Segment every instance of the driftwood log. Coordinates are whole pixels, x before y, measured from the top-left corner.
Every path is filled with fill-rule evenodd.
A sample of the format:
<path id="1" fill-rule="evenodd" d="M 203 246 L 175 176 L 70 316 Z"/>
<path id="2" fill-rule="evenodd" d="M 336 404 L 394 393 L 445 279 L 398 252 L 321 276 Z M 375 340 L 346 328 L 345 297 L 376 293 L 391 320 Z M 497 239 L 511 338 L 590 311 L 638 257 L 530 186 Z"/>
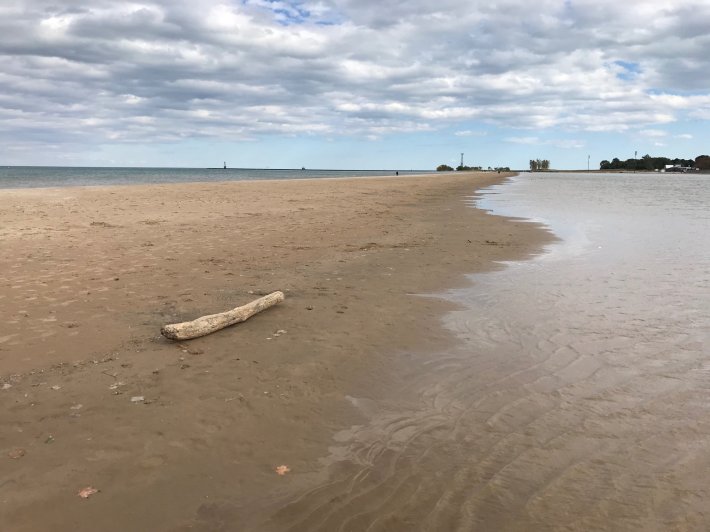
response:
<path id="1" fill-rule="evenodd" d="M 242 322 L 254 315 L 284 300 L 284 293 L 276 291 L 247 304 L 222 313 L 204 316 L 192 321 L 166 325 L 162 327 L 161 334 L 167 338 L 174 340 L 185 340 L 200 337 L 217 331 L 237 323 Z"/>

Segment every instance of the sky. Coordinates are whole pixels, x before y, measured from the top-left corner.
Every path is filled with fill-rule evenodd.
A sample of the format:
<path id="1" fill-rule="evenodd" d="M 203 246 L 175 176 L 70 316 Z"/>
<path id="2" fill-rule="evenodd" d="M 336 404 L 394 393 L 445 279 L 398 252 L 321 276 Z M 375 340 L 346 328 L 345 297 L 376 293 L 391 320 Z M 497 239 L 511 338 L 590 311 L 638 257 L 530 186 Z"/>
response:
<path id="1" fill-rule="evenodd" d="M 600 160 L 646 155 L 690 158 L 710 153 L 710 0 L 499 0 L 291 0 L 1 0 L 0 5 L 0 165 L 133 166 L 203 167 L 220 166 L 259 168 L 430 169 L 442 164 L 471 166 L 527 168 L 530 159 L 548 159 L 558 169 L 598 168 Z"/>

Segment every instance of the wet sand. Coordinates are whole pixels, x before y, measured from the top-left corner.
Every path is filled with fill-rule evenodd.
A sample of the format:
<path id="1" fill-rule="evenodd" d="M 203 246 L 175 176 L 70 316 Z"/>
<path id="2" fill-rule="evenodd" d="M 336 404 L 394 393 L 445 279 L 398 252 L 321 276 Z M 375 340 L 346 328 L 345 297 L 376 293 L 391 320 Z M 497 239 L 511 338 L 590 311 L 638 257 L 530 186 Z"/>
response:
<path id="1" fill-rule="evenodd" d="M 426 355 L 460 342 L 443 325 L 441 316 L 455 305 L 440 298 L 420 296 L 467 283 L 464 274 L 494 269 L 495 261 L 520 259 L 540 250 L 552 237 L 534 224 L 493 216 L 467 206 L 467 196 L 502 177 L 482 174 L 449 174 L 411 177 L 0 191 L 0 427 L 0 520 L 8 530 L 314 530 L 296 500 L 335 481 L 355 465 L 350 458 L 339 463 L 333 437 L 366 420 L 382 401 L 392 402 L 393 389 L 405 404 L 409 384 L 427 376 Z M 287 301 L 240 325 L 184 344 L 167 341 L 158 335 L 161 325 L 231 308 L 274 290 L 283 290 Z M 339 526 L 369 507 L 366 499 L 347 504 L 347 515 L 329 514 L 318 496 L 315 512 Z M 412 530 L 405 506 L 396 521 L 388 521 L 387 530 Z M 386 467 L 404 467 L 405 477 L 428 474 L 407 461 Z M 86 501 L 76 494 L 87 485 L 101 490 Z M 282 477 L 274 470 L 284 464 L 291 470 Z M 402 372 L 402 362 L 411 356 L 412 367 Z"/>

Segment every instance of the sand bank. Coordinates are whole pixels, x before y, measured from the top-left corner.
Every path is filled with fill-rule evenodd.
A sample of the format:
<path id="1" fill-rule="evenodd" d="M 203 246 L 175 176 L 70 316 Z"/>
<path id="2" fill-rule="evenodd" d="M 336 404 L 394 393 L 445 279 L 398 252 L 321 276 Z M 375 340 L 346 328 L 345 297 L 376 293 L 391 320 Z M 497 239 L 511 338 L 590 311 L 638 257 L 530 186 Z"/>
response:
<path id="1" fill-rule="evenodd" d="M 552 237 L 533 224 L 491 216 L 467 206 L 466 197 L 500 177 L 476 173 L 410 177 L 0 191 L 0 387 L 0 462 L 0 520 L 13 530 L 241 530 L 261 521 L 324 475 L 322 461 L 334 433 L 360 419 L 347 397 L 356 393 L 377 402 L 395 376 L 388 353 L 434 351 L 454 339 L 441 327 L 440 316 L 452 305 L 441 299 L 417 296 L 466 282 L 463 274 L 492 269 L 495 261 L 524 258 Z M 229 309 L 274 290 L 283 290 L 286 301 L 245 323 L 180 345 L 159 337 L 160 325 Z M 76 494 L 87 485 L 102 490 L 86 502 Z M 284 463 L 292 470 L 282 477 L 273 470 Z"/>

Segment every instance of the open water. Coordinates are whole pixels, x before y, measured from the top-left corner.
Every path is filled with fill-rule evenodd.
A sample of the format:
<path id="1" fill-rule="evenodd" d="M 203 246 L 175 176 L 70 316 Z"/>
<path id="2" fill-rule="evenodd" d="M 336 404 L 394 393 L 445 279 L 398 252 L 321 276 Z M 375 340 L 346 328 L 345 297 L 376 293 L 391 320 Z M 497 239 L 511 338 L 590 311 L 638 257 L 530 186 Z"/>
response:
<path id="1" fill-rule="evenodd" d="M 473 286 L 445 294 L 463 306 L 445 318 L 446 325 L 463 341 L 445 353 L 403 357 L 401 371 L 407 373 L 406 387 L 392 389 L 392 400 L 375 404 L 367 398 L 350 398 L 370 420 L 337 435 L 328 461 L 332 470 L 329 480 L 282 510 L 276 517 L 296 530 L 560 531 L 615 530 L 633 531 L 710 530 L 710 246 L 710 176 L 642 174 L 523 174 L 470 200 L 496 214 L 523 217 L 543 223 L 561 238 L 534 260 L 512 263 L 495 272 L 472 276 Z"/>
<path id="2" fill-rule="evenodd" d="M 403 175 L 430 173 L 432 170 L 300 170 L 294 169 L 188 168 L 147 168 L 59 167 L 0 166 L 0 188 L 32 188 L 80 186 L 124 185 L 170 183 L 289 179 L 375 176 L 394 175 L 396 171 Z"/>

